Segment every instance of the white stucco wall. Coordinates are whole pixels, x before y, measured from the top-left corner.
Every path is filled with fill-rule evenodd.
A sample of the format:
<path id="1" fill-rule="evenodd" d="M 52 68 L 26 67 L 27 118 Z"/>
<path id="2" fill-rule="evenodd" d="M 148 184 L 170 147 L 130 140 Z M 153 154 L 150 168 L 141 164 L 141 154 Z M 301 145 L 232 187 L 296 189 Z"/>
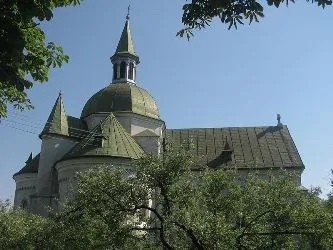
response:
<path id="1" fill-rule="evenodd" d="M 161 141 L 162 139 L 158 137 L 146 136 L 136 136 L 138 137 L 134 137 L 134 138 L 136 141 L 142 148 L 146 153 L 154 154 L 159 155 L 161 152 Z"/>
<path id="2" fill-rule="evenodd" d="M 108 166 L 121 167 L 125 169 L 131 169 L 133 161 L 130 159 L 123 158 L 103 157 L 85 157 L 83 158 L 76 158 L 63 161 L 57 163 L 56 168 L 58 172 L 59 194 L 59 199 L 60 203 L 64 203 L 67 199 L 71 199 L 76 186 L 77 173 L 85 171 L 90 169 L 104 166 Z"/>
<path id="3" fill-rule="evenodd" d="M 27 209 L 30 210 L 31 206 L 30 195 L 32 195 L 36 193 L 37 173 L 26 173 L 14 176 L 14 179 L 16 183 L 15 197 L 14 200 L 14 207 L 19 207 L 24 199 L 27 203 Z"/>
<path id="4" fill-rule="evenodd" d="M 40 156 L 38 175 L 37 182 L 37 190 L 38 194 L 45 195 L 50 195 L 52 190 L 51 189 L 53 169 L 55 162 L 61 159 L 77 142 L 69 140 L 64 137 L 56 137 L 44 135 L 42 139 L 41 151 Z"/>
<path id="5" fill-rule="evenodd" d="M 155 119 L 137 114 L 130 112 L 114 112 L 114 114 L 120 123 L 126 130 L 128 132 L 133 136 L 147 129 L 151 130 L 157 135 L 161 136 L 164 128 L 165 128 L 164 121 Z M 110 114 L 92 114 L 85 118 L 87 125 L 89 130 L 93 129 L 96 126 L 104 119 Z"/>
<path id="6" fill-rule="evenodd" d="M 97 126 L 100 122 L 106 118 L 109 114 L 92 114 L 85 118 L 84 119 L 87 125 L 89 131 L 90 130 L 91 130 Z"/>
<path id="7" fill-rule="evenodd" d="M 131 135 L 134 136 L 142 132 L 147 129 L 151 131 L 155 134 L 160 137 L 162 136 L 162 132 L 165 128 L 165 126 L 164 121 L 151 118 L 139 115 L 134 114 L 131 124 Z"/>

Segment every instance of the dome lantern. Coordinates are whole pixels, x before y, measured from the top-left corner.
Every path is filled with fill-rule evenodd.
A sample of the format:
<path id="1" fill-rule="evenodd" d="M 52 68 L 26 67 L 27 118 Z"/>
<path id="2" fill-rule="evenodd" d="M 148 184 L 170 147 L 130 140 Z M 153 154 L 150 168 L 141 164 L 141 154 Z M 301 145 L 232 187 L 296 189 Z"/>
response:
<path id="1" fill-rule="evenodd" d="M 91 115 L 107 115 L 111 112 L 118 113 L 128 112 L 159 120 L 160 120 L 159 112 L 156 104 L 152 96 L 144 89 L 137 86 L 135 81 L 136 75 L 136 65 L 139 64 L 139 58 L 135 52 L 129 25 L 129 14 L 127 14 L 124 28 L 121 35 L 117 48 L 114 54 L 111 58 L 111 61 L 113 65 L 113 76 L 112 83 L 95 94 L 86 102 L 81 114 L 81 118 L 87 118 Z"/>
<path id="2" fill-rule="evenodd" d="M 139 63 L 139 58 L 136 53 L 134 47 L 131 34 L 129 22 L 129 12 L 126 17 L 125 25 L 120 38 L 116 51 L 112 57 L 110 58 L 113 65 L 113 74 L 112 83 L 128 83 L 135 84 L 136 74 L 136 67 Z"/>

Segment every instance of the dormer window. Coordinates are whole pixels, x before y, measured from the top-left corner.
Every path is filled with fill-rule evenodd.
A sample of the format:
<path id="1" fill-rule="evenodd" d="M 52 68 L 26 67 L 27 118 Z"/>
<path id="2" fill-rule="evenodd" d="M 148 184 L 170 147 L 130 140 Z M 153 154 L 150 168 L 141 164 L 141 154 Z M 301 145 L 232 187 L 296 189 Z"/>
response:
<path id="1" fill-rule="evenodd" d="M 131 80 L 134 80 L 134 64 L 132 61 L 129 65 L 129 74 L 128 78 Z"/>
<path id="2" fill-rule="evenodd" d="M 120 67 L 120 78 L 122 79 L 126 77 L 126 62 L 122 61 L 124 62 L 121 62 Z"/>
<path id="3" fill-rule="evenodd" d="M 113 66 L 113 79 L 117 79 L 118 77 L 117 78 L 118 65 L 116 62 Z"/>

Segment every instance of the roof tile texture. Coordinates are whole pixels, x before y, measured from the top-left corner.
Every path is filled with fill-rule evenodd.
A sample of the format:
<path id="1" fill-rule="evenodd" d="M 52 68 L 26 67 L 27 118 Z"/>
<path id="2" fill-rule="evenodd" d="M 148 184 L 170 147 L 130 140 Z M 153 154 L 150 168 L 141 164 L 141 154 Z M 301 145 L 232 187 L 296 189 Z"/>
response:
<path id="1" fill-rule="evenodd" d="M 167 143 L 176 149 L 180 147 L 182 143 L 190 141 L 193 146 L 192 153 L 200 158 L 203 163 L 213 167 L 222 167 L 226 165 L 234 165 L 241 168 L 259 167 L 272 168 L 282 168 L 298 167 L 303 168 L 304 166 L 299 154 L 287 127 L 287 126 L 270 126 L 265 127 L 241 127 L 219 128 L 182 129 L 166 129 Z M 231 160 L 227 163 L 222 161 L 218 162 L 218 158 L 221 156 L 227 141 L 232 149 Z"/>

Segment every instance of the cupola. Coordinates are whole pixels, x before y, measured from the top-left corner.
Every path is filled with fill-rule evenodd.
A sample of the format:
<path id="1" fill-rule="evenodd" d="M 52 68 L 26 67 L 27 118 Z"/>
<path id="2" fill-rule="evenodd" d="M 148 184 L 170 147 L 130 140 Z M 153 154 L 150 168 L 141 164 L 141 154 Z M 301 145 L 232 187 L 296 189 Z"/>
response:
<path id="1" fill-rule="evenodd" d="M 113 65 L 113 74 L 112 83 L 128 83 L 135 84 L 136 74 L 136 67 L 139 63 L 139 58 L 135 52 L 134 45 L 132 40 L 129 22 L 129 13 L 126 17 L 125 25 L 122 32 L 116 51 L 112 57 L 110 58 Z"/>

